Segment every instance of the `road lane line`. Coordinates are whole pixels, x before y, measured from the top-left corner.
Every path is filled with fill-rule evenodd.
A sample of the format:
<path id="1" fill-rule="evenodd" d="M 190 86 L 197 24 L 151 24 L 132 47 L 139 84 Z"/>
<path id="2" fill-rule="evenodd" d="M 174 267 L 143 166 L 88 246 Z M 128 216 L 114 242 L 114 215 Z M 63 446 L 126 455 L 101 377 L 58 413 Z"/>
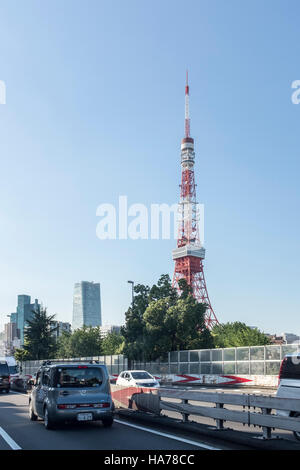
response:
<path id="1" fill-rule="evenodd" d="M 13 450 L 21 450 L 21 447 L 6 433 L 2 427 L 0 427 L 0 435 Z"/>
<path id="2" fill-rule="evenodd" d="M 196 441 L 188 440 L 189 439 L 180 438 L 170 434 L 164 433 L 147 428 L 140 426 L 134 425 L 130 423 L 115 419 L 114 422 L 125 425 L 131 427 L 154 434 L 161 436 L 178 441 L 192 445 L 209 450 L 222 450 L 220 449 L 212 446 L 208 446 L 207 444 L 200 443 Z"/>

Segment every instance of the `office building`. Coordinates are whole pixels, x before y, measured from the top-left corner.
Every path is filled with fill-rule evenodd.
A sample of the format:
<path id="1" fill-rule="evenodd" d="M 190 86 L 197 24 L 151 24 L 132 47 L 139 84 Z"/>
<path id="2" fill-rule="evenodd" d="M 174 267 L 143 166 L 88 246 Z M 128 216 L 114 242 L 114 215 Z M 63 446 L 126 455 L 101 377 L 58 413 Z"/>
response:
<path id="1" fill-rule="evenodd" d="M 34 315 L 34 312 L 39 310 L 40 306 L 36 298 L 34 303 L 31 303 L 31 297 L 27 295 L 18 295 L 18 303 L 16 313 L 11 315 L 17 315 L 14 317 L 16 320 L 17 330 L 19 330 L 19 337 L 21 345 L 25 344 L 24 343 L 24 330 L 27 325 L 27 321 L 32 319 Z"/>
<path id="2" fill-rule="evenodd" d="M 61 336 L 62 336 L 63 332 L 70 333 L 71 333 L 71 324 L 66 322 L 57 321 L 53 320 L 51 323 L 51 329 L 55 329 L 52 333 L 56 340 Z"/>
<path id="3" fill-rule="evenodd" d="M 90 326 L 94 327 L 101 326 L 102 322 L 101 317 L 101 305 L 100 284 L 92 282 L 84 281 L 75 284 L 74 288 L 73 305 L 73 312 L 72 329 L 73 331 L 84 326 Z"/>
<path id="4" fill-rule="evenodd" d="M 117 325 L 105 325 L 100 327 L 100 333 L 102 338 L 105 338 L 108 334 L 112 333 L 116 333 L 119 334 L 120 332 L 121 326 Z"/>

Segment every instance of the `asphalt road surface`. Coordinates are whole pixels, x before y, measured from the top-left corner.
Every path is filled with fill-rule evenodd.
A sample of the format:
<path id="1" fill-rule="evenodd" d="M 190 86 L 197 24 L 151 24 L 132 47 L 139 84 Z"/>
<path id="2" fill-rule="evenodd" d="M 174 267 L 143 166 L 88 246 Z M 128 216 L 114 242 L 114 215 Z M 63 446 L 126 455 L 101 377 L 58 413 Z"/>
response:
<path id="1" fill-rule="evenodd" d="M 117 418 L 111 428 L 104 428 L 101 422 L 87 423 L 79 423 L 63 425 L 52 431 L 47 431 L 44 427 L 43 421 L 31 422 L 28 416 L 28 395 L 11 391 L 9 394 L 0 394 L 0 450 L 89 450 L 186 450 L 190 451 L 197 450 L 214 450 L 241 449 L 241 446 L 232 446 L 227 443 L 221 443 L 217 440 L 204 439 L 200 436 L 180 434 L 176 431 L 172 432 L 133 422 L 128 422 Z"/>

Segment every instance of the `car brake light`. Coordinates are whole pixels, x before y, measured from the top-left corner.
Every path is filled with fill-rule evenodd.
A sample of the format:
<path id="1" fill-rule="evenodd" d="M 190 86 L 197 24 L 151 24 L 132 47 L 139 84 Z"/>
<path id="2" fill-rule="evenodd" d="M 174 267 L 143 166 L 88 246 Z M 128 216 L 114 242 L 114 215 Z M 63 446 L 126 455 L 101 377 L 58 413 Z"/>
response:
<path id="1" fill-rule="evenodd" d="M 280 383 L 280 382 L 284 367 L 287 361 L 287 357 L 286 357 L 282 360 L 281 364 L 278 377 L 278 387 Z"/>
<path id="2" fill-rule="evenodd" d="M 63 404 L 57 405 L 57 408 L 60 409 L 67 409 L 84 408 L 88 407 L 101 408 L 108 408 L 110 407 L 110 403 L 106 402 L 105 403 L 101 403 L 89 404 L 91 403 L 83 404 Z"/>
<path id="3" fill-rule="evenodd" d="M 80 366 L 82 365 L 78 366 L 78 369 L 85 369 L 88 367 L 86 366 Z"/>
<path id="4" fill-rule="evenodd" d="M 60 404 L 62 405 L 58 405 L 57 408 L 60 409 L 73 409 L 77 407 L 77 405 L 75 404 Z"/>

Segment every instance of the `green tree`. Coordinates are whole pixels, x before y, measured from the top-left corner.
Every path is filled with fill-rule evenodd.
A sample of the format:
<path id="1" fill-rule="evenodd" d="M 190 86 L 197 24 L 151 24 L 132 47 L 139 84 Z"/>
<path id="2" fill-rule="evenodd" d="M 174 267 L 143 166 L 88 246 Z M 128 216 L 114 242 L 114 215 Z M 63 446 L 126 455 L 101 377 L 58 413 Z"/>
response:
<path id="1" fill-rule="evenodd" d="M 100 332 L 100 327 L 91 327 L 83 326 L 83 327 L 74 331 L 69 337 L 65 334 L 64 341 L 65 350 L 59 350 L 60 353 L 66 354 L 70 357 L 82 357 L 97 356 L 102 354 L 102 342 Z"/>
<path id="2" fill-rule="evenodd" d="M 16 348 L 14 355 L 16 361 L 22 362 L 28 360 L 29 360 L 30 357 L 28 351 L 26 351 L 23 349 L 19 349 L 21 348 L 17 349 Z"/>
<path id="3" fill-rule="evenodd" d="M 125 340 L 124 353 L 129 359 L 142 360 L 154 360 L 165 355 L 168 351 L 181 349 L 213 347 L 210 332 L 205 328 L 204 317 L 206 306 L 197 302 L 191 294 L 191 289 L 184 279 L 180 280 L 181 295 L 179 298 L 176 290 L 172 287 L 170 277 L 166 275 L 162 275 L 156 284 L 151 287 L 140 285 L 136 286 L 134 290 L 136 294 L 133 303 L 126 313 L 126 323 L 122 331 Z"/>
<path id="4" fill-rule="evenodd" d="M 149 294 L 150 288 L 145 285 L 139 284 L 134 287 L 135 295 L 132 304 L 125 314 L 125 326 L 121 328 L 121 333 L 125 340 L 123 353 L 127 356 L 129 360 L 135 359 L 136 360 L 142 360 L 144 355 L 145 324 L 144 322 L 143 315 L 149 303 Z"/>
<path id="5" fill-rule="evenodd" d="M 124 338 L 120 333 L 112 332 L 105 336 L 102 341 L 102 353 L 103 355 L 107 355 L 122 354 L 122 353 L 124 346 Z"/>
<path id="6" fill-rule="evenodd" d="M 24 350 L 27 354 L 27 358 L 30 360 L 35 360 L 53 358 L 55 357 L 56 349 L 56 342 L 52 333 L 57 329 L 50 324 L 54 319 L 55 315 L 47 316 L 47 309 L 45 308 L 38 307 L 38 309 L 32 311 L 33 315 L 32 319 L 27 321 L 27 325 L 24 332 Z"/>
<path id="7" fill-rule="evenodd" d="M 60 337 L 58 338 L 57 343 L 57 357 L 60 358 L 71 358 L 72 356 L 71 343 L 71 333 L 66 331 L 63 331 Z"/>
<path id="8" fill-rule="evenodd" d="M 202 304 L 197 303 L 193 296 L 189 294 L 181 297 L 175 302 L 168 297 L 151 303 L 146 310 L 144 316 L 147 342 L 146 340 L 145 355 L 147 360 L 154 360 L 170 351 L 180 350 L 210 348 L 214 345 L 210 333 L 205 326 L 204 317 L 206 306 Z"/>
<path id="9" fill-rule="evenodd" d="M 252 328 L 241 322 L 234 322 L 230 323 L 219 324 L 214 326 L 211 333 L 213 338 L 214 344 L 216 348 L 238 347 L 241 346 L 253 346 L 264 345 L 269 344 L 269 340 L 267 336 L 262 332 L 256 328 Z"/>

